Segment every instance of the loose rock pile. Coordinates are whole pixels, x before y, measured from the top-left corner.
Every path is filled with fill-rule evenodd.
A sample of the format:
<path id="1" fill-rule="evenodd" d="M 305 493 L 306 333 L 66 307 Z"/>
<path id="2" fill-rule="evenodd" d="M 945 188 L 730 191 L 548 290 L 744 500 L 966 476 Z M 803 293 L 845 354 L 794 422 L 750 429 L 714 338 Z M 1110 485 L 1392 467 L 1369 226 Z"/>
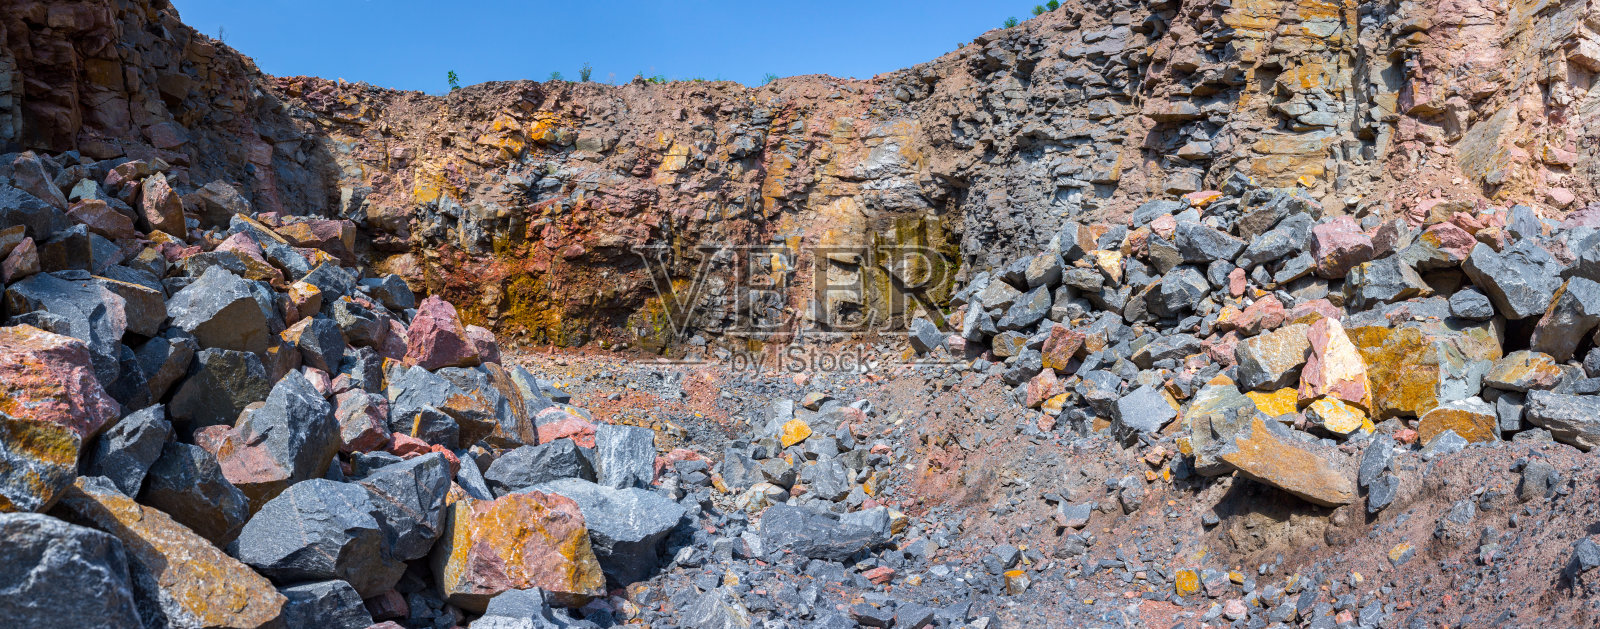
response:
<path id="1" fill-rule="evenodd" d="M 704 461 L 658 459 L 652 430 L 595 423 L 560 390 L 521 367 L 504 365 L 492 332 L 462 323 L 452 305 L 435 297 L 419 301 L 398 277 L 372 275 L 356 262 L 354 225 L 344 221 L 253 212 L 228 184 L 216 181 L 180 196 L 159 162 L 25 155 L 8 155 L 0 183 L 0 275 L 4 296 L 0 344 L 0 522 L 6 557 L 0 564 L 0 615 L 17 626 L 152 627 L 366 627 L 377 622 L 414 627 L 479 626 L 596 626 L 572 616 L 607 618 L 605 594 L 656 572 L 668 538 L 699 503 L 655 488 L 658 472 L 675 463 L 688 486 L 710 484 Z"/>
<path id="2" fill-rule="evenodd" d="M 1128 444 L 1172 446 L 1186 457 L 1174 473 L 1214 476 L 1236 472 L 1327 507 L 1359 500 L 1349 444 L 1443 448 L 1504 440 L 1555 440 L 1589 450 L 1600 437 L 1600 423 L 1590 411 L 1600 407 L 1600 356 L 1593 336 L 1600 319 L 1600 229 L 1583 215 L 1561 222 L 1541 220 L 1529 207 L 1427 216 L 1419 225 L 1408 220 L 1322 216 L 1320 206 L 1289 189 L 1257 189 L 1237 177 L 1225 189 L 1143 204 L 1128 225 L 1069 225 L 1040 253 L 978 277 L 957 295 L 956 334 L 947 336 L 926 319 L 912 324 L 911 344 L 924 354 L 941 347 L 1016 386 L 1015 398 L 1084 434 L 1107 429 Z M 1382 481 L 1382 466 L 1364 470 L 1360 486 Z"/>

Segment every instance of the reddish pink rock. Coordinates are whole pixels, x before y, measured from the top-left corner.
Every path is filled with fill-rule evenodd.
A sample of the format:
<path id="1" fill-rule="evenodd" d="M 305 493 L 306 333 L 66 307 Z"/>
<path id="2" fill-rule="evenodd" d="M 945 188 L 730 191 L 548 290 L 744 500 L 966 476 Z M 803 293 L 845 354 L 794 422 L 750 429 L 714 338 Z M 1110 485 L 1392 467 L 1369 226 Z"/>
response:
<path id="1" fill-rule="evenodd" d="M 152 125 L 144 130 L 146 136 L 154 147 L 161 149 L 173 149 L 188 143 L 187 132 L 176 123 L 168 121 Z"/>
<path id="2" fill-rule="evenodd" d="M 382 357 L 403 362 L 408 352 L 408 332 L 405 326 L 401 322 L 386 315 L 380 314 L 388 327 L 388 331 L 376 349 L 377 353 Z M 380 313 L 385 312 L 378 309 Z"/>
<path id="3" fill-rule="evenodd" d="M 1041 349 L 1043 367 L 1056 371 L 1066 371 L 1074 357 L 1083 348 L 1087 338 L 1085 334 L 1063 325 L 1055 325 L 1050 330 L 1049 335 Z"/>
<path id="4" fill-rule="evenodd" d="M 395 431 L 391 436 L 387 451 L 398 456 L 407 457 L 419 456 L 431 452 L 431 446 L 426 441 Z"/>
<path id="5" fill-rule="evenodd" d="M 331 394 L 331 379 L 327 372 L 314 367 L 304 367 L 302 370 L 304 376 L 318 392 L 320 394 L 325 397 Z"/>
<path id="6" fill-rule="evenodd" d="M 0 283 L 10 284 L 40 272 L 40 263 L 36 244 L 32 238 L 28 237 L 15 247 L 0 264 Z"/>
<path id="7" fill-rule="evenodd" d="M 150 225 L 150 229 L 165 232 L 183 239 L 186 235 L 186 229 L 184 223 L 183 206 L 180 198 L 171 187 L 164 174 L 158 173 L 145 179 L 142 185 L 141 207 L 145 221 Z"/>
<path id="8" fill-rule="evenodd" d="M 133 160 L 117 166 L 110 171 L 103 183 L 105 188 L 120 196 L 137 184 L 139 180 L 150 175 L 151 171 L 149 164 L 143 160 Z"/>
<path id="9" fill-rule="evenodd" d="M 1342 319 L 1343 313 L 1339 308 L 1326 299 L 1316 299 L 1297 304 L 1290 312 L 1287 321 L 1294 322 L 1306 322 L 1302 320 L 1316 313 L 1324 317 L 1338 320 Z"/>
<path id="10" fill-rule="evenodd" d="M 1299 403 L 1307 404 L 1325 396 L 1356 405 L 1364 410 L 1372 408 L 1372 390 L 1363 356 L 1348 337 L 1338 319 L 1322 318 L 1312 323 L 1307 333 L 1312 350 L 1302 371 L 1298 394 Z"/>
<path id="11" fill-rule="evenodd" d="M 1163 215 L 1151 221 L 1150 226 L 1152 232 L 1166 240 L 1170 241 L 1174 238 L 1177 223 L 1176 218 L 1171 215 Z"/>
<path id="12" fill-rule="evenodd" d="M 560 407 L 552 407 L 540 412 L 536 422 L 539 444 L 549 443 L 562 438 L 570 438 L 578 445 L 589 448 L 595 447 L 595 426 L 589 422 Z"/>
<path id="13" fill-rule="evenodd" d="M 895 574 L 894 570 L 886 566 L 880 566 L 866 571 L 861 575 L 876 585 L 883 585 L 889 583 Z"/>
<path id="14" fill-rule="evenodd" d="M 1239 298 L 1243 296 L 1247 287 L 1247 276 L 1243 268 L 1234 268 L 1228 275 L 1228 289 L 1230 297 Z"/>
<path id="15" fill-rule="evenodd" d="M 1243 336 L 1253 336 L 1262 332 L 1274 329 L 1282 325 L 1287 319 L 1287 314 L 1281 303 L 1275 295 L 1269 294 L 1258 300 L 1243 310 L 1234 322 L 1235 327 Z"/>
<path id="16" fill-rule="evenodd" d="M 1037 408 L 1050 398 L 1065 392 L 1065 388 L 1056 375 L 1055 371 L 1051 369 L 1044 369 L 1033 378 L 1028 381 L 1026 392 L 1026 405 L 1031 408 Z"/>
<path id="17" fill-rule="evenodd" d="M 257 242 L 245 233 L 241 232 L 229 236 L 216 246 L 215 251 L 222 252 L 232 252 L 243 257 L 247 257 L 265 264 L 267 263 L 264 256 L 264 252 Z"/>
<path id="18" fill-rule="evenodd" d="M 1236 364 L 1235 351 L 1240 340 L 1240 335 L 1236 332 L 1231 331 L 1214 340 L 1207 340 L 1202 343 L 1208 357 L 1220 366 L 1225 367 Z"/>
<path id="19" fill-rule="evenodd" d="M 1443 257 L 1435 261 L 1437 265 L 1445 267 L 1458 265 L 1467 259 L 1477 242 L 1472 233 L 1454 223 L 1440 223 L 1426 229 L 1419 239 L 1429 245 Z"/>
<path id="20" fill-rule="evenodd" d="M 481 359 L 466 330 L 458 318 L 455 308 L 448 302 L 436 296 L 430 296 L 418 306 L 416 315 L 406 333 L 407 345 L 404 363 L 421 366 L 431 371 L 447 367 L 472 367 L 481 363 Z"/>
<path id="21" fill-rule="evenodd" d="M 1330 279 L 1339 279 L 1345 277 L 1351 267 L 1372 260 L 1374 253 L 1372 239 L 1364 233 L 1354 219 L 1348 216 L 1339 216 L 1326 223 L 1314 226 L 1312 232 L 1311 255 L 1315 261 L 1318 275 Z"/>
<path id="22" fill-rule="evenodd" d="M 482 362 L 499 364 L 501 360 L 501 355 L 496 338 L 493 332 L 480 326 L 470 325 L 464 327 L 468 338 L 474 347 Z"/>
<path id="23" fill-rule="evenodd" d="M 346 454 L 382 450 L 389 446 L 390 434 L 387 430 L 388 402 L 383 396 L 357 389 L 339 393 L 336 398 L 335 416 L 340 426 L 341 440 L 340 451 Z"/>
<path id="24" fill-rule="evenodd" d="M 0 413 L 22 420 L 45 421 L 70 428 L 84 441 L 99 433 L 105 425 L 118 419 L 121 409 L 119 404 L 107 394 L 95 376 L 87 346 L 77 339 L 52 333 L 27 325 L 0 328 Z"/>
<path id="25" fill-rule="evenodd" d="M 90 231 L 112 240 L 134 238 L 140 235 L 130 218 L 112 209 L 106 202 L 96 199 L 86 199 L 73 205 L 67 212 L 72 219 L 87 226 Z"/>
<path id="26" fill-rule="evenodd" d="M 409 614 L 409 607 L 404 598 L 398 591 L 392 589 L 377 596 L 366 599 L 364 603 L 374 621 L 384 621 L 399 618 L 406 618 Z M 399 625 L 391 622 L 381 622 L 367 629 L 388 629 L 390 625 L 395 629 L 405 629 Z"/>
<path id="27" fill-rule="evenodd" d="M 354 262 L 355 226 L 351 221 L 319 219 L 284 223 L 276 227 L 275 231 L 294 246 L 323 251 L 347 263 Z"/>
<path id="28" fill-rule="evenodd" d="M 13 185 L 61 210 L 66 210 L 69 202 L 45 170 L 42 161 L 31 151 L 27 151 L 18 156 L 12 163 L 11 181 Z"/>

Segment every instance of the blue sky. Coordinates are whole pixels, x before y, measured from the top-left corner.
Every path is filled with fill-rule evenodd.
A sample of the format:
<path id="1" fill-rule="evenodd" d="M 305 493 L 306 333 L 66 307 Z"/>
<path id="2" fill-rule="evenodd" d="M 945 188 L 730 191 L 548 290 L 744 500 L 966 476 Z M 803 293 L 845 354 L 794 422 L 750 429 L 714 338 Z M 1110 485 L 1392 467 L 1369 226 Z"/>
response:
<path id="1" fill-rule="evenodd" d="M 564 2 L 496 0 L 419 1 L 415 0 L 173 0 L 185 22 L 214 37 L 221 28 L 225 42 L 253 58 L 264 71 L 276 75 L 313 75 L 437 93 L 446 89 L 445 73 L 455 69 L 464 85 L 494 80 L 547 79 L 554 70 L 575 81 L 584 62 L 593 64 L 593 81 L 625 82 L 639 72 L 676 79 L 705 78 L 760 84 L 767 73 L 785 76 L 816 73 L 861 78 L 931 60 L 1010 18 L 1028 19 L 1033 3 L 977 0 L 764 2 L 745 0 L 680 0 L 676 2 Z"/>

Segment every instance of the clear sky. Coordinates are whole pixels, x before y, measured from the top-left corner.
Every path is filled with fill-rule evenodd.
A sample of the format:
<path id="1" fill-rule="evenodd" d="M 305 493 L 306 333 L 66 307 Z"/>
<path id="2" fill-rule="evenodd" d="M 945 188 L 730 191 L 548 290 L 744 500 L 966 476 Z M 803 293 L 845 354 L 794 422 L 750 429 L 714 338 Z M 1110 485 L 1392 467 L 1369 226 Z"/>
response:
<path id="1" fill-rule="evenodd" d="M 697 0 L 616 2 L 524 0 L 173 0 L 185 22 L 211 36 L 221 32 L 225 42 L 253 58 L 265 72 L 275 75 L 313 75 L 437 93 L 446 90 L 446 72 L 456 70 L 463 86 L 493 80 L 546 79 L 557 70 L 568 80 L 576 80 L 585 61 L 593 65 L 592 81 L 625 83 L 638 73 L 675 79 L 725 79 L 756 85 L 769 73 L 781 76 L 819 73 L 860 79 L 933 59 L 1013 16 L 1027 20 L 1035 3 L 1022 1 L 956 0 L 892 1 L 870 0 L 818 0 L 786 2 L 751 0 Z"/>

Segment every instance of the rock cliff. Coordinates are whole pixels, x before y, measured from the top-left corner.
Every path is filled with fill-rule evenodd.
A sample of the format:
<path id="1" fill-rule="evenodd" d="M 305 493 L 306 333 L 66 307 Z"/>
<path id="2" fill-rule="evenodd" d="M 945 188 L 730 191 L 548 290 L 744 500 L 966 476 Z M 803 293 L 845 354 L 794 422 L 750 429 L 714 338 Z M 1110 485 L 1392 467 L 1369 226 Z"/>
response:
<path id="1" fill-rule="evenodd" d="M 754 88 L 726 82 L 490 83 L 439 96 L 310 78 L 264 76 L 240 53 L 183 25 L 163 0 L 74 2 L 6 2 L 0 44 L 0 141 L 10 148 L 78 152 L 86 158 L 159 157 L 177 167 L 179 192 L 216 178 L 236 183 L 258 210 L 352 218 L 365 232 L 362 254 L 425 290 L 455 298 L 471 320 L 490 323 L 531 343 L 578 344 L 597 339 L 656 347 L 674 338 L 673 307 L 656 296 L 669 281 L 694 308 L 688 335 L 769 330 L 783 337 L 810 320 L 841 328 L 864 321 L 897 320 L 920 303 L 945 303 L 951 284 L 1049 240 L 1066 220 L 1119 217 L 1148 197 L 1221 189 L 1232 176 L 1250 176 L 1258 185 L 1299 188 L 1331 214 L 1417 216 L 1523 203 L 1555 218 L 1600 198 L 1590 157 L 1600 133 L 1581 113 L 1597 104 L 1588 92 L 1600 64 L 1599 15 L 1585 2 L 1243 0 L 1235 2 L 1072 2 L 1013 28 L 990 31 L 936 60 L 864 81 L 802 75 Z M 870 251 L 883 244 L 923 248 L 912 263 Z M 702 245 L 744 246 L 736 255 L 713 257 Z M 638 247 L 662 264 L 652 273 Z M 832 290 L 812 290 L 820 272 Z"/>

